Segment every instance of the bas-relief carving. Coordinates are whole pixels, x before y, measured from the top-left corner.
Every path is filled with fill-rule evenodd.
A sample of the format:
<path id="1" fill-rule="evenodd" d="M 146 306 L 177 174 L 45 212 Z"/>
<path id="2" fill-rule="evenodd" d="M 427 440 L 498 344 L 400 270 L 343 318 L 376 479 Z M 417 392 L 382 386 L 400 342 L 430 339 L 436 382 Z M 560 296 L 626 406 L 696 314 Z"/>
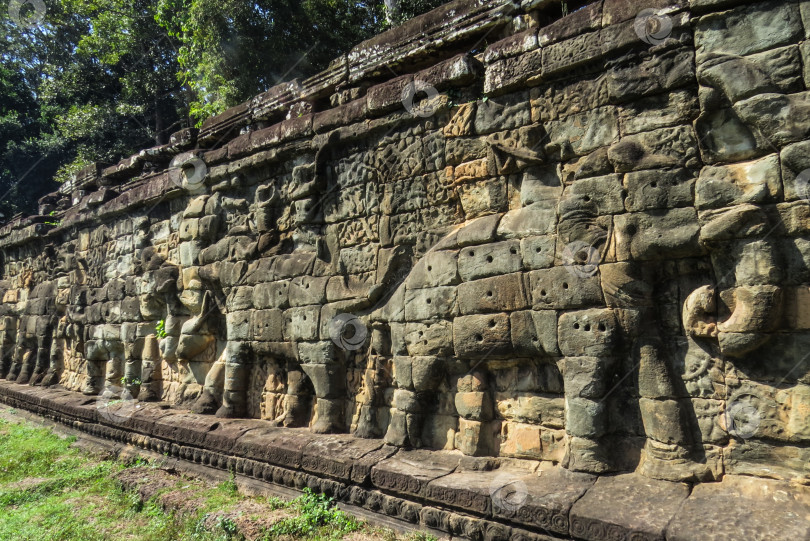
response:
<path id="1" fill-rule="evenodd" d="M 398 446 L 457 449 L 468 455 L 514 457 L 555 462 L 569 469 L 598 473 L 635 468 L 652 477 L 704 481 L 723 475 L 723 453 L 734 439 L 803 443 L 808 432 L 793 410 L 767 402 L 775 388 L 784 393 L 782 404 L 803 404 L 805 368 L 797 356 L 808 322 L 795 298 L 807 282 L 787 275 L 799 255 L 777 206 L 785 193 L 779 161 L 767 155 L 797 142 L 797 131 L 768 133 L 771 127 L 752 113 L 752 95 L 773 87 L 792 93 L 800 82 L 753 67 L 783 58 L 757 55 L 709 62 L 698 56 L 696 85 L 664 95 L 678 103 L 655 102 L 666 121 L 639 132 L 622 107 L 601 102 L 597 86 L 579 111 L 538 112 L 535 95 L 523 90 L 487 101 L 440 107 L 427 119 L 402 118 L 388 130 L 316 137 L 312 149 L 247 165 L 215 165 L 204 182 L 161 204 L 153 215 L 124 217 L 71 238 L 53 252 L 7 254 L 1 364 L 4 377 L 22 383 L 64 386 L 90 395 L 166 401 L 197 413 L 229 417 L 259 416 L 280 427 L 308 427 L 315 433 L 349 432 Z M 724 147 L 722 129 L 701 135 L 719 104 L 754 136 L 745 149 Z M 731 406 L 751 395 L 760 401 L 757 425 L 742 436 Z M 730 82 L 727 64 L 739 61 L 748 65 L 745 92 Z M 635 96 L 643 85 L 634 79 L 610 86 L 610 92 Z M 163 321 L 166 337 L 154 330 Z"/>

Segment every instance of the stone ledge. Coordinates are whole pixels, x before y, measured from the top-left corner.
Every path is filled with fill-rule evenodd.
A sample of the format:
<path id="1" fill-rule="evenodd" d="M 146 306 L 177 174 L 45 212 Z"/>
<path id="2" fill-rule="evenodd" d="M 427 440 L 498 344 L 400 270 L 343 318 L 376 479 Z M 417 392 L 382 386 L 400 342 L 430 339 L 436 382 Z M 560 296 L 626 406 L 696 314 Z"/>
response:
<path id="1" fill-rule="evenodd" d="M 341 502 L 418 527 L 431 528 L 454 539 L 527 541 L 632 539 L 684 541 L 734 539 L 766 539 L 770 541 L 805 539 L 810 535 L 810 488 L 779 481 L 727 475 L 723 482 L 697 485 L 693 490 L 685 484 L 651 480 L 634 473 L 597 477 L 548 466 L 532 472 L 534 462 L 515 469 L 516 461 L 505 462 L 503 468 L 491 468 L 498 460 L 465 459 L 455 452 L 397 450 L 377 440 L 367 440 L 345 435 L 317 435 L 301 429 L 277 428 L 257 419 L 222 420 L 166 408 L 160 404 L 110 405 L 99 410 L 97 398 L 55 388 L 41 388 L 0 381 L 0 402 L 35 413 L 91 435 L 193 463 L 298 490 L 307 487 L 329 494 Z"/>

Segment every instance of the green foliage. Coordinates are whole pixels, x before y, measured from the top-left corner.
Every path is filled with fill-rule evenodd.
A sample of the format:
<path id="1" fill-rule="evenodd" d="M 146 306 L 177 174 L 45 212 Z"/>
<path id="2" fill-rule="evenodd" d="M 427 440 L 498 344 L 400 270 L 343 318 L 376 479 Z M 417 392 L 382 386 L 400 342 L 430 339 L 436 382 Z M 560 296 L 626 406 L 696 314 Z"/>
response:
<path id="1" fill-rule="evenodd" d="M 445 0 L 418 0 L 404 3 L 394 18 L 387 15 L 384 0 L 262 0 L 251 2 L 240 0 L 158 0 L 156 19 L 180 45 L 178 51 L 181 81 L 193 92 L 189 113 L 199 122 L 276 84 L 297 77 L 305 77 L 326 68 L 330 61 L 356 44 L 373 36 L 392 25 L 442 4 Z"/>
<path id="2" fill-rule="evenodd" d="M 166 337 L 167 335 L 165 327 L 165 319 L 161 319 L 156 323 L 155 330 L 157 338 L 161 339 Z"/>
<path id="3" fill-rule="evenodd" d="M 124 468 L 124 464 L 109 460 L 98 460 L 71 446 L 75 439 L 58 437 L 46 429 L 27 424 L 14 424 L 0 419 L 0 538 L 27 541 L 52 541 L 72 539 L 92 541 L 104 541 L 110 539 L 130 539 L 134 541 L 222 541 L 234 538 L 235 524 L 227 517 L 218 522 L 213 532 L 200 527 L 201 521 L 199 516 L 180 516 L 165 512 L 156 499 L 143 502 L 137 493 L 123 491 L 112 476 Z M 226 500 L 201 494 L 200 506 L 216 506 L 235 501 L 233 497 Z M 142 467 L 144 462 L 138 458 L 130 467 Z"/>
<path id="4" fill-rule="evenodd" d="M 385 15 L 386 21 L 383 27 L 385 29 L 399 25 L 416 16 L 436 8 L 447 2 L 444 0 L 390 0 L 382 5 Z"/>
<path id="5" fill-rule="evenodd" d="M 161 490 L 148 501 L 143 501 L 136 491 L 123 491 L 113 476 L 126 468 L 140 468 L 146 476 L 149 470 L 159 468 L 159 463 L 137 458 L 127 463 L 98 459 L 72 446 L 73 438 L 62 439 L 49 431 L 27 423 L 16 424 L 0 419 L 0 539 L 32 541 L 129 539 L 133 541 L 230 541 L 242 538 L 234 517 L 243 517 L 240 504 L 252 501 L 237 490 L 234 476 L 217 486 L 180 476 L 176 483 Z M 332 499 L 305 488 L 304 494 L 290 502 L 275 498 L 253 500 L 270 510 L 284 509 L 283 516 L 294 515 L 280 520 L 263 532 L 263 539 L 293 541 L 336 540 L 362 529 L 366 537 L 390 541 L 437 541 L 433 536 L 417 531 L 401 539 L 392 530 L 372 529 L 339 510 Z M 196 511 L 181 515 L 166 511 L 161 504 L 161 496 L 169 492 L 175 497 L 184 492 Z"/>
<path id="6" fill-rule="evenodd" d="M 46 3 L 47 9 L 43 24 L 32 28 L 17 27 L 8 17 L 0 17 L 0 24 L 7 38 L 0 45 L 3 67 L 0 78 L 0 190 L 9 190 L 5 197 L 0 197 L 0 212 L 32 211 L 37 197 L 56 188 L 50 178 L 65 182 L 77 170 L 94 161 L 113 162 L 143 147 L 167 141 L 170 133 L 188 123 L 186 95 L 176 77 L 178 66 L 173 44 L 163 28 L 154 21 L 154 0 L 54 0 Z"/>
<path id="7" fill-rule="evenodd" d="M 291 502 L 290 506 L 298 511 L 297 516 L 282 520 L 272 525 L 267 534 L 267 538 L 271 539 L 285 536 L 302 537 L 309 537 L 317 532 L 322 534 L 320 538 L 340 539 L 343 535 L 359 530 L 361 526 L 359 522 L 336 507 L 334 500 L 322 494 L 317 494 L 305 487 L 303 494 Z"/>
<path id="8" fill-rule="evenodd" d="M 170 134 L 249 98 L 284 80 L 307 76 L 327 67 L 330 61 L 359 42 L 409 18 L 442 4 L 445 0 L 256 0 L 48 0 L 46 17 L 40 26 L 21 28 L 7 17 L 0 17 L 0 26 L 6 38 L 0 45 L 0 223 L 20 211 L 33 212 L 38 198 L 58 187 L 51 179 L 64 183 L 81 168 L 94 162 L 113 163 L 143 148 L 167 142 Z"/>
<path id="9" fill-rule="evenodd" d="M 430 534 L 423 532 L 416 532 L 408 537 L 408 541 L 438 541 L 436 537 Z"/>

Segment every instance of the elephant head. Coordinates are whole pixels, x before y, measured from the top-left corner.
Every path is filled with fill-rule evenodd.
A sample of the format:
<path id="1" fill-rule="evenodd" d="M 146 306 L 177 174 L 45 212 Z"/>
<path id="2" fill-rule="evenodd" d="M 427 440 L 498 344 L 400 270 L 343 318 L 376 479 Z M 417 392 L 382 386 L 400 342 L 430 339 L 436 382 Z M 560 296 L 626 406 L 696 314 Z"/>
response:
<path id="1" fill-rule="evenodd" d="M 691 293 L 686 300 L 683 310 L 683 321 L 687 334 L 697 337 L 717 338 L 721 354 L 730 357 L 742 357 L 756 350 L 768 341 L 779 322 L 782 314 L 782 289 L 779 285 L 781 273 L 774 245 L 767 239 L 767 218 L 756 205 L 744 204 L 726 210 L 705 213 L 701 218 L 700 240 L 711 256 L 717 285 L 702 286 Z"/>

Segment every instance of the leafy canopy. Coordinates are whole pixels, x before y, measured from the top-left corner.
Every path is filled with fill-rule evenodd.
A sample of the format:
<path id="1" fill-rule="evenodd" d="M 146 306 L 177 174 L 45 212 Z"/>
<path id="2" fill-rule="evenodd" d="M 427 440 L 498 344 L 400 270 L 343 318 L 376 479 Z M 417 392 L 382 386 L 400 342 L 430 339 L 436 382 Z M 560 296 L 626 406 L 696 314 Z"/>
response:
<path id="1" fill-rule="evenodd" d="M 360 42 L 408 18 L 442 4 L 444 0 L 205 0 L 47 0 L 45 18 L 36 26 L 19 25 L 0 10 L 0 26 L 7 37 L 0 46 L 0 221 L 19 211 L 33 212 L 37 198 L 55 189 L 52 178 L 62 182 L 82 166 L 94 162 L 112 163 L 145 147 L 167 142 L 170 134 L 243 101 L 284 80 L 311 75 L 326 67 L 330 60 Z"/>

